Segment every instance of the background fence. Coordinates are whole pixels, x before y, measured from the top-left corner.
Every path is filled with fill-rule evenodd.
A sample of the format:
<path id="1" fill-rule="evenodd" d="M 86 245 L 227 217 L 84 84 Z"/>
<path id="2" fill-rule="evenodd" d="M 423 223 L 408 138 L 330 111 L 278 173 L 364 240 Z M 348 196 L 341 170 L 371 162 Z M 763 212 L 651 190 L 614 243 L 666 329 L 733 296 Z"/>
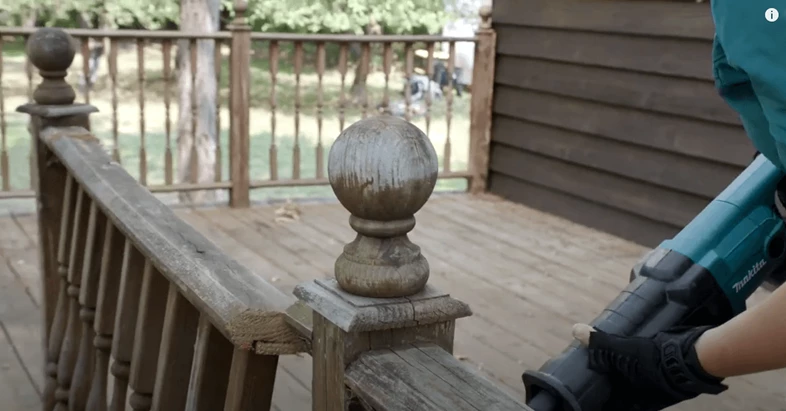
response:
<path id="1" fill-rule="evenodd" d="M 91 116 L 91 130 L 111 152 L 111 156 L 154 193 L 178 193 L 181 201 L 225 200 L 226 189 L 243 198 L 253 188 L 252 199 L 331 195 L 326 176 L 326 155 L 332 142 L 347 125 L 367 116 L 385 112 L 403 117 L 419 126 L 428 135 L 440 155 L 440 189 L 465 189 L 470 172 L 470 110 L 477 93 L 471 93 L 472 63 L 456 58 L 456 44 L 463 42 L 477 43 L 477 39 L 435 36 L 307 35 L 264 33 L 251 33 L 242 24 L 232 26 L 230 31 L 196 35 L 177 31 L 67 30 L 80 44 L 67 81 L 79 85 L 78 100 L 97 106 L 99 112 Z M 0 98 L 0 176 L 0 198 L 32 197 L 29 136 L 26 116 L 12 110 L 29 101 L 38 78 L 24 54 L 25 40 L 34 28 L 0 28 L 0 83 L 3 89 Z M 493 67 L 493 57 L 477 60 L 477 48 L 475 66 Z M 405 85 L 430 77 L 419 90 Z M 480 84 L 489 106 L 491 89 Z M 233 123 L 242 124 L 233 131 Z"/>

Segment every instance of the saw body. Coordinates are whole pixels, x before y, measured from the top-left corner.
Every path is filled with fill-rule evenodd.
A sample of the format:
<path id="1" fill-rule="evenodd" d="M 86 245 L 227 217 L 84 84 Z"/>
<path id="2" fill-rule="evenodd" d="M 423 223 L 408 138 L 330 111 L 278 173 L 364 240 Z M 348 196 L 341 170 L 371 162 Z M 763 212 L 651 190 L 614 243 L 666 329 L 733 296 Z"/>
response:
<path id="1" fill-rule="evenodd" d="M 721 193 L 700 213 L 673 238 L 665 241 L 649 253 L 634 267 L 630 284 L 589 324 L 605 332 L 629 336 L 651 336 L 660 331 L 679 325 L 719 325 L 745 310 L 745 301 L 770 274 L 783 270 L 786 257 L 786 227 L 775 203 L 779 185 L 786 184 L 786 174 L 761 154 Z M 575 342 L 559 355 L 549 360 L 537 371 L 527 371 L 522 377 L 526 387 L 528 404 L 536 411 L 560 410 L 571 411 L 603 411 L 614 389 L 606 377 L 587 368 L 587 350 Z"/>

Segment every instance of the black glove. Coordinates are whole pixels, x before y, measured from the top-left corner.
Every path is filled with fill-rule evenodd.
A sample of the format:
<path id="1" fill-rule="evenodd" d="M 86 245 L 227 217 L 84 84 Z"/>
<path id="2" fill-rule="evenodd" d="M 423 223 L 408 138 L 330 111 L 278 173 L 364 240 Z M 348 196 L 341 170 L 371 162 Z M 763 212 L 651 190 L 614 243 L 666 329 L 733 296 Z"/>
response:
<path id="1" fill-rule="evenodd" d="M 605 406 L 605 410 L 646 411 L 660 410 L 703 394 L 718 394 L 729 388 L 722 383 L 723 379 L 715 377 L 705 372 L 699 363 L 694 344 L 701 334 L 711 327 L 685 327 L 672 329 L 656 334 L 653 338 L 623 337 L 598 331 L 591 332 L 587 346 L 589 353 L 589 367 L 598 372 L 606 374 L 610 377 L 614 386 L 610 403 Z"/>

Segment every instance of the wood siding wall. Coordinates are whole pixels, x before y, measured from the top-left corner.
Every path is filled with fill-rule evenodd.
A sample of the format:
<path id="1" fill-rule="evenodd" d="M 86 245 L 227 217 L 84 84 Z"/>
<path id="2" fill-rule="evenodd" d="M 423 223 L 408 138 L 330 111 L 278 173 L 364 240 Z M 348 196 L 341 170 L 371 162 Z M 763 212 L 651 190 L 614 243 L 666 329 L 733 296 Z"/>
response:
<path id="1" fill-rule="evenodd" d="M 624 2 L 516 0 L 494 0 L 493 24 L 498 34 L 489 179 L 489 191 L 504 197 L 652 247 L 679 231 L 751 161 L 754 151 L 736 115 L 715 92 L 711 64 L 711 47 L 714 30 L 708 4 L 653 2 Z"/>

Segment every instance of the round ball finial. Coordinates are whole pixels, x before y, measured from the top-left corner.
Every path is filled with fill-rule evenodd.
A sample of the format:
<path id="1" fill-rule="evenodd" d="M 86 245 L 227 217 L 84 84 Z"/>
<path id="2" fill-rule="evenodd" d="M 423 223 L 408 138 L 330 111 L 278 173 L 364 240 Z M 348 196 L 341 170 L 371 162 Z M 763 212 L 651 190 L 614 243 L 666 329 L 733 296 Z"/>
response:
<path id="1" fill-rule="evenodd" d="M 484 20 L 490 19 L 492 14 L 492 10 L 491 6 L 487 5 L 482 5 L 479 9 L 479 13 L 480 17 Z"/>
<path id="2" fill-rule="evenodd" d="M 491 6 L 486 4 L 480 7 L 480 11 L 478 13 L 480 16 L 480 27 L 478 28 L 485 29 L 491 29 Z"/>
<path id="3" fill-rule="evenodd" d="M 488 5 L 482 5 L 479 10 L 479 15 L 481 19 L 481 27 L 486 28 L 491 28 L 492 7 Z"/>
<path id="4" fill-rule="evenodd" d="M 235 0 L 233 4 L 233 8 L 235 13 L 240 14 L 245 14 L 248 8 L 248 1 L 246 0 Z"/>
<path id="5" fill-rule="evenodd" d="M 36 103 L 44 105 L 68 105 L 73 103 L 76 97 L 74 90 L 65 80 L 67 72 L 73 61 L 76 53 L 75 40 L 67 33 L 61 29 L 55 28 L 42 28 L 35 31 L 29 38 L 26 45 L 26 53 L 31 62 L 38 70 L 43 79 L 32 95 Z"/>
<path id="6" fill-rule="evenodd" d="M 406 234 L 415 227 L 414 214 L 421 209 L 431 195 L 436 184 L 438 172 L 438 160 L 436 152 L 428 137 L 416 126 L 400 118 L 386 115 L 363 119 L 353 124 L 343 131 L 331 147 L 328 160 L 328 175 L 331 186 L 340 203 L 351 213 L 350 225 L 359 234 L 354 241 L 346 246 L 335 267 L 336 281 L 346 292 L 368 297 L 400 297 L 414 295 L 425 287 L 429 274 L 429 267 L 418 246 L 410 242 Z"/>
<path id="7" fill-rule="evenodd" d="M 29 37 L 26 47 L 26 52 L 32 64 L 41 71 L 50 72 L 64 72 L 70 67 L 74 59 L 76 52 L 73 37 L 61 29 L 57 28 L 42 28 L 37 30 Z"/>
<path id="8" fill-rule="evenodd" d="M 394 221 L 411 217 L 424 205 L 432 193 L 437 180 L 438 162 L 436 151 L 427 136 L 417 126 L 397 117 L 385 115 L 363 119 L 346 128 L 332 145 L 328 161 L 328 175 L 331 186 L 339 201 L 352 215 L 363 219 L 379 221 Z"/>

